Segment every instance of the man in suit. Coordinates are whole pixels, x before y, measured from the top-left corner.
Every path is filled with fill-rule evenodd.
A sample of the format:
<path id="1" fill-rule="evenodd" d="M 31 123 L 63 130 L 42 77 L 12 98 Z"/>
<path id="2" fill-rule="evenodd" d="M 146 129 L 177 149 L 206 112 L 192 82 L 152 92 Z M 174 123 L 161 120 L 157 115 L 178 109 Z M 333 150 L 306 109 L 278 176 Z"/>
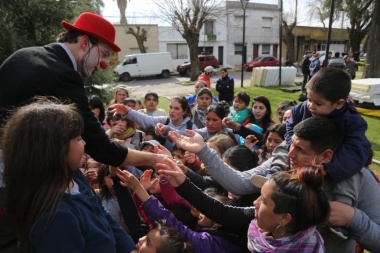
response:
<path id="1" fill-rule="evenodd" d="M 109 139 L 92 112 L 88 103 L 88 99 L 85 93 L 83 79 L 81 78 L 89 77 L 101 68 L 107 68 L 106 62 L 113 52 L 119 52 L 120 48 L 115 43 L 115 29 L 113 25 L 102 17 L 93 13 L 85 12 L 80 15 L 72 25 L 62 20 L 62 25 L 67 31 L 59 37 L 58 43 L 52 43 L 42 47 L 23 48 L 12 54 L 0 67 L 0 127 L 5 123 L 11 109 L 32 102 L 36 96 L 44 96 L 55 97 L 64 103 L 74 103 L 82 113 L 85 127 L 82 136 L 86 143 L 86 152 L 93 158 L 99 162 L 115 166 L 126 165 L 153 165 L 162 160 L 163 156 L 151 153 L 144 153 L 140 151 L 128 149 Z M 2 241 L 6 236 L 5 226 L 1 226 L 0 233 L 0 249 L 12 245 L 11 238 Z M 0 187 L 4 187 L 2 180 L 3 169 L 0 162 Z M 1 200 L 0 205 L 0 214 L 4 206 Z M 0 217 L 0 223 L 5 220 Z"/>

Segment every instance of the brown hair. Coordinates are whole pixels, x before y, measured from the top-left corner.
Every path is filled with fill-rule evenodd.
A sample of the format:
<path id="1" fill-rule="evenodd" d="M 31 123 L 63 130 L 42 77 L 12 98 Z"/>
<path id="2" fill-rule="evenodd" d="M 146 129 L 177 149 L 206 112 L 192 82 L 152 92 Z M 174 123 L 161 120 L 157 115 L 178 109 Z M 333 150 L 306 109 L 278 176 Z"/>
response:
<path id="1" fill-rule="evenodd" d="M 70 145 L 70 140 L 81 135 L 85 126 L 82 117 L 74 105 L 64 105 L 51 102 L 45 100 L 36 102 L 18 109 L 8 120 L 2 131 L 2 146 L 4 158 L 4 176 L 6 187 L 6 207 L 10 226 L 27 252 L 31 250 L 29 235 L 31 230 L 41 216 L 46 213 L 48 214 L 47 225 L 52 221 L 64 192 L 72 181 L 73 171 L 66 160 Z"/>
<path id="2" fill-rule="evenodd" d="M 327 219 L 330 211 L 330 206 L 327 198 L 322 189 L 323 180 L 325 173 L 322 166 L 312 167 L 303 167 L 291 172 L 280 172 L 273 174 L 269 182 L 272 190 L 271 197 L 275 204 L 273 212 L 277 214 L 285 213 L 289 213 L 292 218 L 290 223 L 285 227 L 288 232 L 294 233 L 322 223 Z"/>

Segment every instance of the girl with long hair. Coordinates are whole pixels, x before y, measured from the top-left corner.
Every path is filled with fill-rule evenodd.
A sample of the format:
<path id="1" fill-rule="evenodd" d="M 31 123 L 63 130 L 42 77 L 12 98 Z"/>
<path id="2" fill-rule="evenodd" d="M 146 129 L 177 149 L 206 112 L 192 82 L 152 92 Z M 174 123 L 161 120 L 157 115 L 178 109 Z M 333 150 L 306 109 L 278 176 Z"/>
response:
<path id="1" fill-rule="evenodd" d="M 85 143 L 81 137 L 84 126 L 83 118 L 77 109 L 72 105 L 65 105 L 44 101 L 40 101 L 20 108 L 9 118 L 3 129 L 1 147 L 3 151 L 5 168 L 4 175 L 6 187 L 6 211 L 10 226 L 19 240 L 23 252 L 135 252 L 135 246 L 130 236 L 125 233 L 102 205 L 99 198 L 86 182 L 85 178 L 79 169 L 84 151 Z"/>

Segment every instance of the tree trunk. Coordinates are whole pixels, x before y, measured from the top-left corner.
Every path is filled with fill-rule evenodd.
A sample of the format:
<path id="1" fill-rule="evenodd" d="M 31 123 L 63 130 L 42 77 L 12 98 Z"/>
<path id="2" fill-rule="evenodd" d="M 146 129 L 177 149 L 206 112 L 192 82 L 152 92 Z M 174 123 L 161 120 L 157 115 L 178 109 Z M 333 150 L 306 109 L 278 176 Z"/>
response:
<path id="1" fill-rule="evenodd" d="M 194 34 L 188 34 L 186 37 L 184 36 L 185 39 L 188 44 L 190 56 L 191 68 L 191 76 L 190 81 L 195 81 L 198 79 L 199 73 L 198 56 L 198 52 L 199 36 L 197 36 Z"/>
<path id="2" fill-rule="evenodd" d="M 143 28 L 139 27 L 141 26 L 136 26 L 136 31 L 131 27 L 130 26 L 126 32 L 128 34 L 134 35 L 133 36 L 135 37 L 139 47 L 141 53 L 146 53 L 146 49 L 144 45 L 144 42 L 147 41 L 147 30 Z"/>
<path id="3" fill-rule="evenodd" d="M 367 38 L 367 51 L 366 62 L 371 66 L 366 66 L 364 76 L 366 78 L 380 78 L 380 51 L 379 47 L 380 35 L 380 0 L 375 0 L 375 5 L 374 10 L 372 14 L 372 21 L 370 29 Z"/>
<path id="4" fill-rule="evenodd" d="M 117 4 L 120 12 L 120 24 L 125 25 L 127 24 L 127 21 L 125 13 L 126 12 L 127 4 L 127 0 L 117 0 Z"/>
<path id="5" fill-rule="evenodd" d="M 283 21 L 283 26 L 285 30 L 285 32 L 283 38 L 283 42 L 286 44 L 287 48 L 287 56 L 288 56 L 287 60 L 291 61 L 292 66 L 295 61 L 295 51 L 294 47 L 295 37 L 293 33 L 294 25 L 295 24 L 288 25 L 286 21 Z"/>

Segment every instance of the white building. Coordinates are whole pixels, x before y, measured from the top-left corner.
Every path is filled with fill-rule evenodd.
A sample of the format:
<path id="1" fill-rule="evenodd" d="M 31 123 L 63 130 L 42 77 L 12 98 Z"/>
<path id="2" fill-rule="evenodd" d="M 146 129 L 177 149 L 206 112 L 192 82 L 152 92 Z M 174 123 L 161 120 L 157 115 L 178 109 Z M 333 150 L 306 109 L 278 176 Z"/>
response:
<path id="1" fill-rule="evenodd" d="M 243 10 L 240 1 L 225 1 L 225 12 L 220 14 L 218 19 L 208 21 L 201 30 L 199 41 L 199 52 L 206 51 L 215 55 L 218 59 L 221 65 L 231 67 L 236 65 L 241 66 L 243 34 Z M 278 5 L 253 3 L 248 3 L 246 10 L 246 26 L 245 41 L 247 57 L 245 58 L 249 61 L 258 56 L 269 55 L 279 56 L 279 10 Z M 186 42 L 178 32 L 173 27 L 159 27 L 158 37 L 159 43 L 159 52 L 169 51 L 172 55 L 173 61 L 178 64 L 189 61 L 189 50 Z"/>

